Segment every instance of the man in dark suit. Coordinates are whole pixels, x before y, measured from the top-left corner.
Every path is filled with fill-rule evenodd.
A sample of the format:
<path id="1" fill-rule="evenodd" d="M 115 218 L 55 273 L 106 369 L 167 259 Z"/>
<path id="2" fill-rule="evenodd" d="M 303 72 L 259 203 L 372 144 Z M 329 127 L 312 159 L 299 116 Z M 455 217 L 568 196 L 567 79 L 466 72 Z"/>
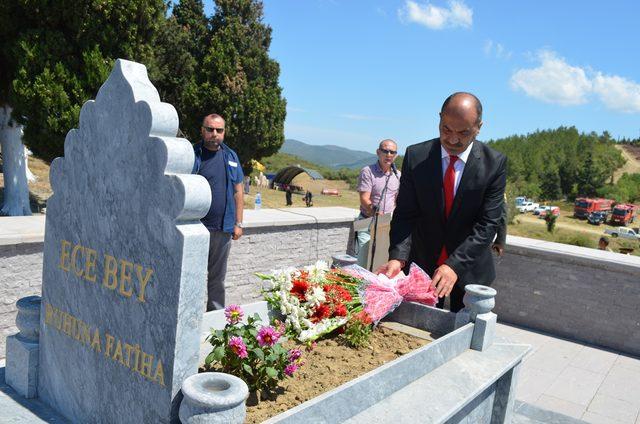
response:
<path id="1" fill-rule="evenodd" d="M 482 106 L 477 97 L 469 93 L 455 93 L 446 99 L 441 109 L 439 129 L 440 137 L 411 146 L 407 149 L 404 159 L 397 204 L 391 223 L 389 261 L 378 270 L 391 278 L 413 261 L 431 275 L 442 308 L 445 296 L 451 295 L 451 311 L 456 312 L 463 307 L 464 285 L 469 284 L 490 284 L 496 276 L 490 247 L 503 214 L 503 199 L 506 182 L 506 157 L 475 139 L 482 125 Z"/>

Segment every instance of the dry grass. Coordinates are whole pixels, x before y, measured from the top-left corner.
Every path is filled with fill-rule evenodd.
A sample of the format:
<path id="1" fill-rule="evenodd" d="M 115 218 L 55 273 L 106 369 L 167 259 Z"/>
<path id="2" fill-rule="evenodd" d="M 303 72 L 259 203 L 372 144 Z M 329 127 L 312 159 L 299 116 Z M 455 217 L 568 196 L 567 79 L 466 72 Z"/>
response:
<path id="1" fill-rule="evenodd" d="M 614 182 L 617 182 L 620 177 L 625 173 L 631 174 L 634 173 L 640 173 L 640 147 L 636 146 L 616 145 L 615 147 L 620 150 L 623 156 L 626 160 L 626 163 L 619 169 L 614 172 Z"/>
<path id="2" fill-rule="evenodd" d="M 559 224 L 560 219 L 556 225 L 556 229 L 553 233 L 549 233 L 546 229 L 546 224 L 544 220 L 540 219 L 538 220 L 524 219 L 520 216 L 515 219 L 516 223 L 508 226 L 508 234 L 518 236 L 561 243 L 593 248 L 597 248 L 599 238 L 604 235 L 604 226 L 592 226 L 585 221 L 575 220 L 575 225 L 567 225 L 563 226 Z M 613 238 L 608 236 L 610 243 L 609 247 L 613 252 L 618 252 L 622 248 L 633 248 L 631 255 L 640 256 L 640 243 L 627 239 Z"/>
<path id="3" fill-rule="evenodd" d="M 340 206 L 354 208 L 359 208 L 359 196 L 357 192 L 349 189 L 348 184 L 341 180 L 314 180 L 306 174 L 301 174 L 293 179 L 292 185 L 300 186 L 312 192 L 314 207 L 319 207 Z M 263 208 L 281 208 L 286 207 L 285 194 L 283 191 L 278 191 L 270 189 L 261 189 L 262 205 Z M 249 195 L 245 195 L 245 208 L 252 209 L 255 201 L 255 194 L 257 191 L 255 186 L 251 186 L 251 191 Z M 303 195 L 294 193 L 292 197 L 293 207 L 305 207 Z M 320 194 L 323 188 L 334 188 L 339 190 L 340 196 L 326 196 Z"/>

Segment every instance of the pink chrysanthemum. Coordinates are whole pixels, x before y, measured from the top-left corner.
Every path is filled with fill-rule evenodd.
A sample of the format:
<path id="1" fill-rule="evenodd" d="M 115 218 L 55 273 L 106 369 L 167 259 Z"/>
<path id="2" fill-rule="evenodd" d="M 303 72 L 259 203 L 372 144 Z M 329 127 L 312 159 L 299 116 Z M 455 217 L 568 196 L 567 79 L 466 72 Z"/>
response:
<path id="1" fill-rule="evenodd" d="M 290 363 L 294 363 L 295 362 L 301 357 L 302 353 L 302 351 L 301 350 L 296 348 L 297 349 L 293 349 L 289 350 L 288 355 L 288 359 Z"/>
<path id="2" fill-rule="evenodd" d="M 269 326 L 266 326 L 259 329 L 257 337 L 258 343 L 260 347 L 268 346 L 272 346 L 277 342 L 281 335 L 274 328 Z"/>
<path id="3" fill-rule="evenodd" d="M 238 357 L 243 358 L 247 358 L 248 355 L 246 345 L 241 337 L 234 336 L 230 338 L 228 344 L 231 349 Z"/>
<path id="4" fill-rule="evenodd" d="M 224 313 L 228 323 L 232 325 L 236 324 L 242 320 L 244 313 L 240 306 L 236 305 L 230 305 L 226 307 Z"/>
<path id="5" fill-rule="evenodd" d="M 285 367 L 284 372 L 287 376 L 291 376 L 297 371 L 298 367 L 298 365 L 294 364 L 290 364 Z"/>

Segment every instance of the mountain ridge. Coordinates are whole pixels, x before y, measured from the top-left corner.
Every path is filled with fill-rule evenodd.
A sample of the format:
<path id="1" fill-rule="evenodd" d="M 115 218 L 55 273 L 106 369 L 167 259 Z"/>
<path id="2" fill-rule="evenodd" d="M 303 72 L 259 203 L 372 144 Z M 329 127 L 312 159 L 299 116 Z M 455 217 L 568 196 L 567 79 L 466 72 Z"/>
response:
<path id="1" fill-rule="evenodd" d="M 375 162 L 377 158 L 375 154 L 363 151 L 354 150 L 335 145 L 310 145 L 298 140 L 292 139 L 286 139 L 279 152 L 297 156 L 305 160 L 325 166 L 334 169 L 346 168 L 353 169 L 358 169 Z"/>

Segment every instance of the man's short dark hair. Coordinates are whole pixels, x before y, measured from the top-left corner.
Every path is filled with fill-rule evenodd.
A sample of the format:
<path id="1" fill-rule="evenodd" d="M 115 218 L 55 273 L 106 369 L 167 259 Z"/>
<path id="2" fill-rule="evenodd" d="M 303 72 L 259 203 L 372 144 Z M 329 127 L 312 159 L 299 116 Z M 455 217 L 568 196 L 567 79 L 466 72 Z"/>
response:
<path id="1" fill-rule="evenodd" d="M 609 245 L 609 241 L 608 238 L 607 238 L 603 236 L 603 237 L 600 238 L 599 243 L 603 243 L 606 247 L 607 246 Z"/>
<path id="2" fill-rule="evenodd" d="M 224 118 L 218 114 L 214 113 L 207 115 L 203 118 L 203 123 L 206 118 L 218 119 L 221 119 L 226 125 L 226 122 Z"/>
<path id="3" fill-rule="evenodd" d="M 452 99 L 459 95 L 466 95 L 470 96 L 474 99 L 476 108 L 477 117 L 476 124 L 479 124 L 482 120 L 482 113 L 483 109 L 480 100 L 474 94 L 467 92 L 456 92 L 447 97 L 443 104 L 441 108 L 441 113 L 443 113 Z"/>

